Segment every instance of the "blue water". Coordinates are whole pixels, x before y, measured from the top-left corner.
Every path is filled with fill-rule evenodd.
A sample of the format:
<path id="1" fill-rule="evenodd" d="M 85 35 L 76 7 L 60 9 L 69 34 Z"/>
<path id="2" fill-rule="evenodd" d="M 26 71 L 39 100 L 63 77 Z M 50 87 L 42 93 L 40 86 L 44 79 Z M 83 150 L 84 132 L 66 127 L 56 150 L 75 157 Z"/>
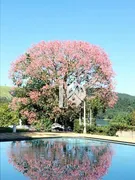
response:
<path id="1" fill-rule="evenodd" d="M 96 125 L 99 126 L 105 126 L 109 125 L 109 122 L 111 122 L 103 119 L 97 119 L 96 121 Z"/>
<path id="2" fill-rule="evenodd" d="M 0 143 L 0 180 L 25 180 L 23 179 L 47 180 L 96 180 L 100 179 L 107 180 L 135 180 L 135 146 L 124 145 L 105 142 L 95 141 L 87 139 L 59 138 L 51 138 L 49 139 L 45 139 L 25 141 L 3 142 Z"/>

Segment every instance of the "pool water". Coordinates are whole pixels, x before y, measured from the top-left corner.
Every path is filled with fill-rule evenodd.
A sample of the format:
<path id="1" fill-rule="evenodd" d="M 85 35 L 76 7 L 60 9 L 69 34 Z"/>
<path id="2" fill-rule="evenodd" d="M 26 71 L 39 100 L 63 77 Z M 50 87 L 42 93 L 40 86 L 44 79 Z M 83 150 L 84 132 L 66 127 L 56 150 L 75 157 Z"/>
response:
<path id="1" fill-rule="evenodd" d="M 0 145 L 1 150 L 0 153 L 0 180 L 22 180 L 26 179 L 39 180 L 96 180 L 102 179 L 105 180 L 135 180 L 135 146 L 124 145 L 111 143 L 107 142 L 97 141 L 86 139 L 80 138 L 47 138 L 49 139 L 31 140 L 23 141 L 5 142 L 1 142 Z"/>

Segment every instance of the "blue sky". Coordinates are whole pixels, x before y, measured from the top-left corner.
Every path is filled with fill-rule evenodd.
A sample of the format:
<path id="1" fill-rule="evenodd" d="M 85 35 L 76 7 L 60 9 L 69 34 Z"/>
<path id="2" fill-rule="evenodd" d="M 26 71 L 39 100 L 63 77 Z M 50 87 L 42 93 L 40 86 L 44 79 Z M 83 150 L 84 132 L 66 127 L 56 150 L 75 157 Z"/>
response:
<path id="1" fill-rule="evenodd" d="M 117 84 L 116 91 L 133 95 L 135 95 L 135 0 L 115 0 L 111 1 L 105 0 L 39 0 L 24 0 L 20 1 L 16 0 L 1 0 L 1 73 L 0 75 L 1 85 L 12 85 L 8 77 L 8 71 L 10 67 L 10 63 L 23 53 L 33 44 L 37 43 L 42 40 L 48 41 L 49 40 L 81 40 L 96 44 L 104 48 L 109 55 L 113 64 L 113 68 L 117 74 L 116 78 Z"/>

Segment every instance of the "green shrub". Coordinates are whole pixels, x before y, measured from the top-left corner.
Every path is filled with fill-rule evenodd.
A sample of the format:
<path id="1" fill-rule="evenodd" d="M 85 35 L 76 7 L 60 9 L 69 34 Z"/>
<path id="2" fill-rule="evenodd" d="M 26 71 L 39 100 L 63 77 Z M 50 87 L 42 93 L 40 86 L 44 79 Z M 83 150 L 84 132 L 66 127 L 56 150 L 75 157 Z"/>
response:
<path id="1" fill-rule="evenodd" d="M 110 126 L 117 129 L 117 132 L 119 130 L 123 131 L 121 130 L 125 131 L 132 130 L 134 131 L 135 130 L 135 126 L 131 126 L 123 123 L 111 123 Z"/>
<path id="2" fill-rule="evenodd" d="M 18 125 L 19 121 L 18 113 L 9 109 L 8 106 L 8 104 L 6 103 L 2 103 L 4 104 L 0 104 L 0 127 L 8 127 L 9 125 L 13 125 L 14 124 Z"/>
<path id="3" fill-rule="evenodd" d="M 131 124 L 131 115 L 129 114 L 119 114 L 113 118 L 112 123 L 116 123 L 120 124 L 129 125 Z"/>
<path id="4" fill-rule="evenodd" d="M 74 121 L 74 127 L 73 131 L 79 133 L 83 133 L 84 126 L 82 124 L 80 127 L 79 122 L 79 120 L 77 119 L 75 120 Z"/>
<path id="5" fill-rule="evenodd" d="M 42 119 L 38 122 L 35 124 L 35 127 L 37 131 L 42 131 L 51 132 L 51 127 L 53 123 L 51 120 L 44 118 Z"/>
<path id="6" fill-rule="evenodd" d="M 97 126 L 96 129 L 96 131 L 98 134 L 107 135 L 108 129 L 108 127 L 106 126 Z"/>
<path id="7" fill-rule="evenodd" d="M 87 133 L 90 134 L 104 135 L 111 136 L 116 136 L 117 131 L 120 131 L 118 130 L 123 131 L 121 130 L 126 131 L 128 130 L 135 131 L 135 127 L 134 126 L 130 126 L 125 123 L 121 123 L 111 122 L 113 123 L 109 123 L 111 124 L 107 126 L 97 126 L 91 125 L 93 126 L 87 125 L 86 129 L 87 127 Z M 74 122 L 74 132 L 81 133 L 83 133 L 83 126 L 81 126 L 80 127 L 79 122 L 80 121 L 76 120 Z"/>
<path id="8" fill-rule="evenodd" d="M 117 131 L 129 131 L 127 130 L 135 131 L 135 127 L 127 125 L 128 124 L 122 123 L 112 123 L 107 127 L 107 131 L 106 135 L 113 136 L 115 136 Z"/>
<path id="9" fill-rule="evenodd" d="M 131 125 L 134 126 L 135 126 L 135 109 L 131 114 Z"/>
<path id="10" fill-rule="evenodd" d="M 47 119 L 43 119 L 44 125 L 44 130 L 48 132 L 52 131 L 51 130 L 51 127 L 53 123 L 51 120 Z"/>
<path id="11" fill-rule="evenodd" d="M 87 133 L 101 135 L 99 134 L 104 135 L 115 135 L 115 134 L 109 126 L 87 126 Z"/>
<path id="12" fill-rule="evenodd" d="M 118 127 L 113 126 L 110 126 L 106 127 L 106 135 L 109 136 L 116 136 L 117 128 Z"/>
<path id="13" fill-rule="evenodd" d="M 87 133 L 88 133 L 92 134 L 96 132 L 96 126 L 92 125 L 93 126 L 88 125 L 87 128 Z"/>

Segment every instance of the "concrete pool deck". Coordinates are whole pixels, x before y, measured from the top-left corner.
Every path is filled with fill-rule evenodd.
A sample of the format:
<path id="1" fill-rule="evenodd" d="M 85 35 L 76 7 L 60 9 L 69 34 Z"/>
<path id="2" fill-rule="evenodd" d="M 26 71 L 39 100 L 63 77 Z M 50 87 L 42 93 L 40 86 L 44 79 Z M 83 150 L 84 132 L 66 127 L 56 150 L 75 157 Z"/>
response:
<path id="1" fill-rule="evenodd" d="M 57 133 L 45 132 L 23 132 L 21 133 L 0 133 L 0 141 L 7 141 L 24 140 L 32 139 L 43 138 L 48 138 L 65 137 L 72 137 L 89 138 L 93 139 L 102 140 L 104 141 L 105 140 L 117 143 L 130 143 L 134 145 L 135 145 L 135 138 L 130 138 L 110 136 L 96 135 L 86 134 L 70 133 L 71 132 L 63 133 L 59 133 L 55 132 Z"/>

